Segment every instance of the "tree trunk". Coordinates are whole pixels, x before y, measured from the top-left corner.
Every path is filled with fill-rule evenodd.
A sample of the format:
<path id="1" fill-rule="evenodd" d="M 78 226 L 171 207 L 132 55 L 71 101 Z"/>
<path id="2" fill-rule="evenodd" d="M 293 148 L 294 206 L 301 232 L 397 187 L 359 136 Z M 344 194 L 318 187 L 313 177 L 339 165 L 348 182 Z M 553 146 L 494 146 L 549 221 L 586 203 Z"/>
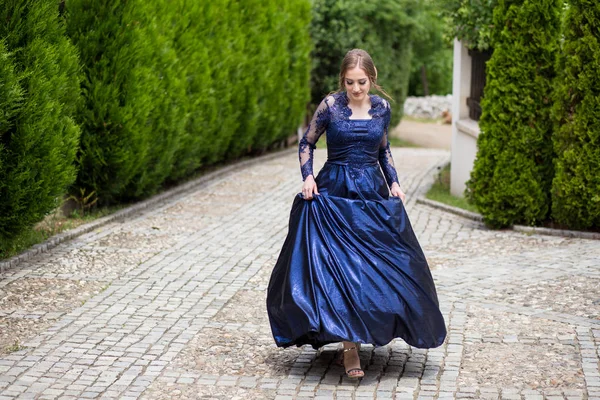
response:
<path id="1" fill-rule="evenodd" d="M 426 69 L 425 65 L 422 65 L 421 68 L 421 77 L 423 89 L 423 92 L 425 96 L 429 96 L 429 91 L 427 78 Z"/>

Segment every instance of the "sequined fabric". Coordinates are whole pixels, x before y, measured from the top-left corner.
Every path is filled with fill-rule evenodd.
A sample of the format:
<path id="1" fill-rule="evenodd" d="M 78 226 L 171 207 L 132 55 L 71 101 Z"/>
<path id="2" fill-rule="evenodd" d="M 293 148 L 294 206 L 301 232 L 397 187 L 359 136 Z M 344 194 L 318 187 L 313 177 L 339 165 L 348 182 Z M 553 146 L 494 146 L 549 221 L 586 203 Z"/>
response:
<path id="1" fill-rule="evenodd" d="M 371 107 L 369 114 L 372 119 L 352 119 L 352 111 L 348 105 L 348 98 L 345 91 L 326 97 L 319 105 L 312 119 L 299 144 L 299 157 L 303 181 L 308 176 L 313 174 L 313 151 L 317 142 L 322 134 L 326 132 L 328 160 L 334 162 L 343 162 L 349 165 L 358 165 L 379 162 L 388 185 L 391 186 L 393 182 L 399 183 L 389 145 L 388 134 L 391 113 L 389 103 L 377 95 L 370 95 Z"/>

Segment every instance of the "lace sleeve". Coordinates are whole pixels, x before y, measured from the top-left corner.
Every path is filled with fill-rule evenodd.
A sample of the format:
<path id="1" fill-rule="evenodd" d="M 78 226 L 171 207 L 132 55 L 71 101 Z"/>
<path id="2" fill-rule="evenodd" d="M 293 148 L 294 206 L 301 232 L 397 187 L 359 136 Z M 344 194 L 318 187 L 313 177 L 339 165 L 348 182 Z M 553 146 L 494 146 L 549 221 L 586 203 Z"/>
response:
<path id="1" fill-rule="evenodd" d="M 389 127 L 391 116 L 391 110 L 388 102 L 384 100 L 385 107 L 385 111 L 383 116 L 384 120 L 384 132 L 379 149 L 379 162 L 388 185 L 391 186 L 394 182 L 399 183 L 397 174 L 391 152 L 388 136 Z"/>
<path id="2" fill-rule="evenodd" d="M 319 138 L 325 131 L 328 125 L 330 117 L 330 111 L 327 97 L 318 106 L 308 127 L 299 143 L 299 158 L 303 180 L 305 180 L 308 176 L 313 174 L 313 152 L 316 147 L 315 145 Z"/>

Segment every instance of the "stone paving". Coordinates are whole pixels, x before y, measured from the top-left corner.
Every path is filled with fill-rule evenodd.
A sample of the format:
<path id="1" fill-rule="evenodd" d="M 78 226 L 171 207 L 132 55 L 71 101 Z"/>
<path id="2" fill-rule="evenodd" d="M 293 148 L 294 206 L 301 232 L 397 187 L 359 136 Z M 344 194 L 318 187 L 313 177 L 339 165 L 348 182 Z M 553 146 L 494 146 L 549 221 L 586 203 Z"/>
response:
<path id="1" fill-rule="evenodd" d="M 511 231 L 490 231 L 475 222 L 415 203 L 431 183 L 438 167 L 450 159 L 445 150 L 393 149 L 401 183 L 408 193 L 407 210 L 432 269 L 449 334 L 441 347 L 427 350 L 412 348 L 399 339 L 383 347 L 363 346 L 360 354 L 367 375 L 359 382 L 349 381 L 336 361 L 337 345 L 329 345 L 317 351 L 308 348 L 277 349 L 272 340 L 265 309 L 265 295 L 270 273 L 285 237 L 291 202 L 301 186 L 297 155 L 292 150 L 233 171 L 126 221 L 116 222 L 60 246 L 0 275 L 0 399 L 18 398 L 187 399 L 431 399 L 462 398 L 503 399 L 600 399 L 600 245 L 598 241 L 527 235 Z M 316 166 L 325 160 L 324 150 L 316 150 Z"/>

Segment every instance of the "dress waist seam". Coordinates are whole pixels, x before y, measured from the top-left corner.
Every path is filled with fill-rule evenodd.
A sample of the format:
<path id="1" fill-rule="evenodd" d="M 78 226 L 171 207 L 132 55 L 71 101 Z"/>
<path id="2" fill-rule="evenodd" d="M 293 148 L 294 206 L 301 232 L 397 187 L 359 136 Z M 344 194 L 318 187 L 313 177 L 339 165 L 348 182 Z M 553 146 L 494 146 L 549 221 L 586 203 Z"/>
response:
<path id="1" fill-rule="evenodd" d="M 327 160 L 325 164 L 347 166 L 353 167 L 354 166 L 374 166 L 372 167 L 378 166 L 378 161 L 364 161 L 366 162 L 354 161 L 350 162 L 346 161 L 335 161 Z"/>

